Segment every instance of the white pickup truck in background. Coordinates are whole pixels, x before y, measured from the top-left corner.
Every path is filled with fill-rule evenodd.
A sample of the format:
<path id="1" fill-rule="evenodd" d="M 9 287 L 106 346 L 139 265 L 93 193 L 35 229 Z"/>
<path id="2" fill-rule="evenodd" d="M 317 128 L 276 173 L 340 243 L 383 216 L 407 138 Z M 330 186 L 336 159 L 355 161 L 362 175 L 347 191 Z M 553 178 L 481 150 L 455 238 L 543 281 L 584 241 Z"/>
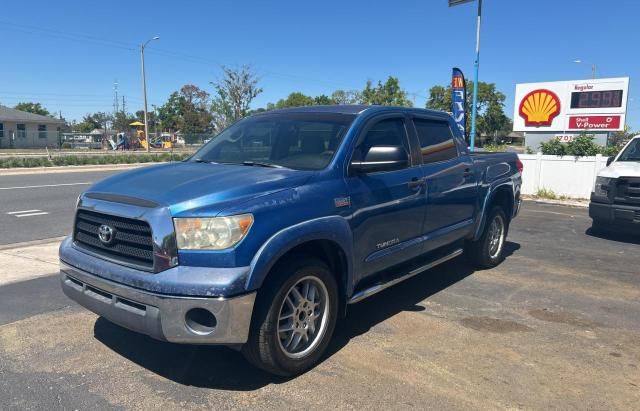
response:
<path id="1" fill-rule="evenodd" d="M 603 230 L 612 229 L 640 233 L 640 135 L 637 135 L 628 142 L 618 155 L 609 159 L 607 166 L 598 173 L 593 190 L 589 207 L 589 214 L 593 221 L 593 228 Z"/>

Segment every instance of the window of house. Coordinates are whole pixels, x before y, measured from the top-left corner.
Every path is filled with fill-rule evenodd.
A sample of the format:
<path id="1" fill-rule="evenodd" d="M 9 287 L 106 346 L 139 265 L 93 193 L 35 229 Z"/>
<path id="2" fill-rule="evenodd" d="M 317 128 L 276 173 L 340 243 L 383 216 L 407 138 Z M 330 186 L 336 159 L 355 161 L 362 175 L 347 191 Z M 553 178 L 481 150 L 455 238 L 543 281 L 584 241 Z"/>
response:
<path id="1" fill-rule="evenodd" d="M 24 124 L 17 124 L 16 128 L 17 130 L 17 137 L 20 138 L 26 138 L 26 125 Z"/>
<path id="2" fill-rule="evenodd" d="M 43 138 L 46 139 L 47 137 L 47 126 L 43 124 L 39 125 L 38 126 L 38 134 L 39 138 Z"/>
<path id="3" fill-rule="evenodd" d="M 0 123 L 0 138 L 3 138 L 4 136 L 4 127 L 3 123 Z"/>
<path id="4" fill-rule="evenodd" d="M 414 119 L 414 123 L 419 140 L 424 164 L 444 161 L 458 157 L 457 148 L 448 122 L 444 121 L 418 119 Z"/>

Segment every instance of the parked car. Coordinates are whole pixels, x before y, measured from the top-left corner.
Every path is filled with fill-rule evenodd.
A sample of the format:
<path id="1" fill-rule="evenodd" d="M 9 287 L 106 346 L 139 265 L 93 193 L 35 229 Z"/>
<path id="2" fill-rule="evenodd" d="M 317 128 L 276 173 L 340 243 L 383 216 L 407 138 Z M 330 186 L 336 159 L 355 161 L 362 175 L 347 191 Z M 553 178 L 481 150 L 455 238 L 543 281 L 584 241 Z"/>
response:
<path id="1" fill-rule="evenodd" d="M 617 230 L 640 233 L 640 135 L 637 135 L 628 142 L 617 156 L 608 158 L 607 167 L 599 171 L 594 186 L 589 207 L 589 214 L 592 219 L 592 228 L 596 230 Z"/>
<path id="2" fill-rule="evenodd" d="M 505 243 L 509 225 L 519 211 L 522 164 L 514 153 L 470 153 L 450 115 L 430 110 L 371 106 L 320 106 L 274 111 L 249 117 L 230 127 L 184 162 L 152 166 L 115 175 L 94 185 L 79 197 L 73 232 L 60 246 L 62 288 L 68 297 L 114 323 L 163 341 L 193 344 L 222 344 L 240 349 L 252 364 L 277 375 L 294 375 L 309 369 L 320 359 L 331 338 L 337 319 L 345 315 L 349 304 L 356 303 L 388 287 L 464 253 L 479 267 L 494 267 L 505 258 Z"/>

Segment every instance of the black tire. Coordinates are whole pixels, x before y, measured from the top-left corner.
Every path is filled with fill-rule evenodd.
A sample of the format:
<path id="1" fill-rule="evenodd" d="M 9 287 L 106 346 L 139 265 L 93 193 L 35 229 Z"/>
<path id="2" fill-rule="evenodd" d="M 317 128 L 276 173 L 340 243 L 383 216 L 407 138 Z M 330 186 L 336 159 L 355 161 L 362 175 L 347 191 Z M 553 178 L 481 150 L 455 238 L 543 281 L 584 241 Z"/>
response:
<path id="1" fill-rule="evenodd" d="M 591 232 L 595 234 L 606 234 L 608 231 L 608 227 L 606 223 L 602 221 L 598 220 L 592 220 Z"/>
<path id="2" fill-rule="evenodd" d="M 316 258 L 301 256 L 278 265 L 273 269 L 257 299 L 248 340 L 241 349 L 245 358 L 255 366 L 273 374 L 286 377 L 302 373 L 313 367 L 321 358 L 331 339 L 337 320 L 339 294 L 336 279 L 326 264 Z M 290 341 L 287 337 L 297 333 L 291 330 L 291 334 L 278 332 L 279 323 L 286 320 L 280 319 L 281 311 L 286 307 L 295 310 L 285 300 L 294 286 L 301 287 L 308 282 L 317 287 L 316 293 L 322 294 L 326 291 L 324 309 L 328 309 L 326 317 L 319 317 L 316 323 L 317 330 L 315 336 L 307 336 L 312 342 L 307 348 L 308 352 L 289 352 L 284 345 Z M 316 309 L 309 306 L 300 312 L 306 319 L 301 319 L 296 310 L 291 319 L 296 318 L 302 326 L 296 330 L 306 329 L 307 321 L 314 321 L 305 314 Z M 292 324 L 281 328 L 298 327 Z M 308 342 L 298 339 L 304 346 Z M 293 355 L 301 357 L 292 359 Z M 281 342 L 281 337 L 287 341 Z"/>
<path id="3" fill-rule="evenodd" d="M 503 209 L 498 206 L 494 206 L 490 211 L 487 217 L 482 235 L 477 241 L 468 241 L 465 245 L 465 254 L 472 264 L 480 268 L 491 268 L 496 266 L 502 262 L 505 258 L 504 251 L 504 246 L 508 231 L 509 221 Z M 502 238 L 499 243 L 497 253 L 492 246 L 492 240 L 496 240 L 492 235 L 492 223 L 497 219 L 501 219 L 502 223 Z"/>

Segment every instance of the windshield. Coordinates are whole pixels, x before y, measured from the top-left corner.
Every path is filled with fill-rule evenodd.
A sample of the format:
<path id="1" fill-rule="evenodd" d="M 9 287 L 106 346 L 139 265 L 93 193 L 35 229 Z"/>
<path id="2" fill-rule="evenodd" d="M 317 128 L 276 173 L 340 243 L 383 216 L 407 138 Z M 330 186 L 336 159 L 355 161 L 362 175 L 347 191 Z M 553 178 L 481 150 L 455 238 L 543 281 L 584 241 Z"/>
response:
<path id="1" fill-rule="evenodd" d="M 226 129 L 194 154 L 189 161 L 239 164 L 280 167 L 303 170 L 318 170 L 326 167 L 334 155 L 355 115 L 328 113 L 274 113 L 247 118 Z"/>
<path id="2" fill-rule="evenodd" d="M 616 161 L 633 161 L 640 162 L 640 138 L 635 138 L 626 148 L 621 154 Z"/>

